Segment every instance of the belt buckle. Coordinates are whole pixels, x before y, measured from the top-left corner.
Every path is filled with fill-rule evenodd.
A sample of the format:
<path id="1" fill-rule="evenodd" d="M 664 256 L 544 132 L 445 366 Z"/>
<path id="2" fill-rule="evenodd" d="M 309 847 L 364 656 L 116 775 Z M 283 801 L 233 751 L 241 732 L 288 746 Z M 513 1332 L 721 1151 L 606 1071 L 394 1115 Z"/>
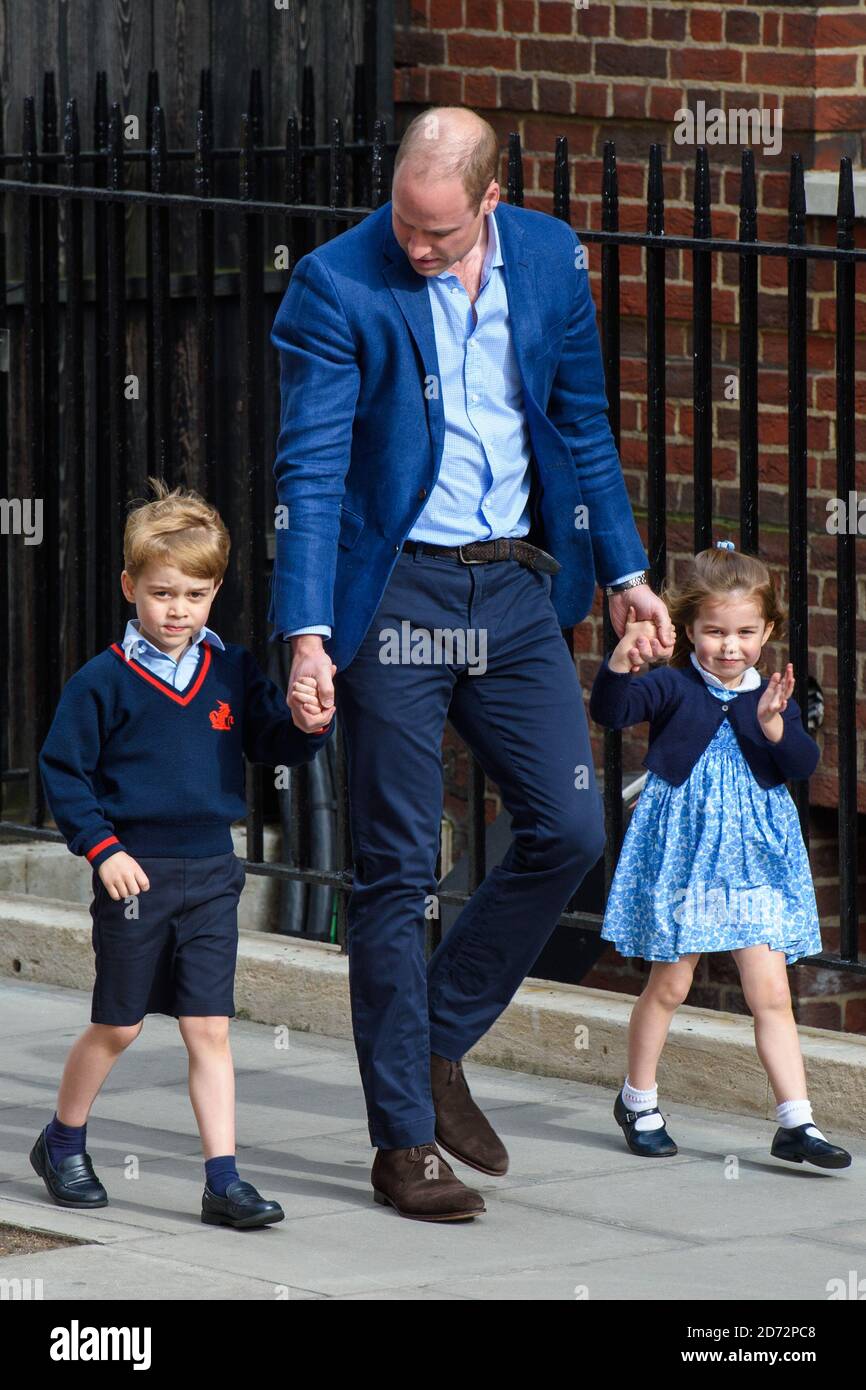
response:
<path id="1" fill-rule="evenodd" d="M 463 556 L 463 545 L 457 546 L 459 558 L 466 565 L 474 565 L 486 563 L 486 561 L 482 559 L 468 559 Z"/>

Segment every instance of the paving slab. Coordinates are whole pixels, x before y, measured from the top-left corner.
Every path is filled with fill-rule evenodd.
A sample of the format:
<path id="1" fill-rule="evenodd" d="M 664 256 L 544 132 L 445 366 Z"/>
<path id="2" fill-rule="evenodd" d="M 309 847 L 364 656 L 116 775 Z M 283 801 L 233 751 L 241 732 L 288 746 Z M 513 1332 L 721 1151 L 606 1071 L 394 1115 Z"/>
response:
<path id="1" fill-rule="evenodd" d="M 45 1300 L 150 1298 L 162 1300 L 511 1301 L 827 1300 L 830 1281 L 861 1277 L 866 1234 L 866 1139 L 821 1126 L 855 1155 L 851 1169 L 833 1173 L 771 1159 L 772 1120 L 678 1101 L 661 1105 L 680 1152 L 673 1159 L 648 1161 L 630 1154 L 611 1115 L 614 1089 L 565 1078 L 523 1073 L 466 1061 L 472 1091 L 509 1147 L 510 1169 L 503 1179 L 487 1178 L 454 1161 L 455 1172 L 484 1194 L 487 1211 L 472 1223 L 414 1223 L 371 1201 L 370 1168 L 372 1157 L 352 1041 L 236 1020 L 231 1033 L 237 1076 L 239 1170 L 284 1207 L 286 1221 L 260 1232 L 238 1232 L 203 1225 L 199 1219 L 203 1174 L 198 1136 L 187 1093 L 185 1052 L 174 1020 L 154 1015 L 108 1077 L 88 1123 L 88 1150 L 110 1194 L 109 1208 L 80 1214 L 53 1206 L 27 1160 L 31 1143 L 52 1112 L 66 1052 L 89 1018 L 88 993 L 39 983 L 0 981 L 0 1221 L 75 1239 L 80 1244 L 0 1259 L 0 1279 L 39 1279 Z M 821 1096 L 812 1092 L 816 1119 L 821 1125 Z"/>

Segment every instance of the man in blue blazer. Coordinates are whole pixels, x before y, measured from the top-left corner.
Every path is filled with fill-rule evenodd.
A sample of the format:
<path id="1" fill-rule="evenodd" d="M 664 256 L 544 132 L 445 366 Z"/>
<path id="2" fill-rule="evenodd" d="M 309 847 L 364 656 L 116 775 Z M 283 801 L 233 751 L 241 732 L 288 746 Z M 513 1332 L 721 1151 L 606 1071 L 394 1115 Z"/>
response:
<path id="1" fill-rule="evenodd" d="M 443 107 L 424 112 L 409 125 L 396 156 L 391 202 L 297 263 L 271 336 L 280 353 L 282 416 L 276 456 L 276 550 L 269 617 L 275 635 L 293 642 L 291 681 L 312 674 L 327 718 L 338 708 L 346 746 L 354 872 L 347 936 L 353 1027 L 375 1156 L 372 1177 L 375 1198 L 418 1220 L 460 1220 L 484 1210 L 483 1197 L 460 1182 L 436 1145 L 487 1176 L 506 1172 L 508 1153 L 468 1091 L 461 1060 L 505 1008 L 553 930 L 562 910 L 604 849 L 604 830 L 581 688 L 561 628 L 581 623 L 592 605 L 596 583 L 629 586 L 610 598 L 612 621 L 621 636 L 628 604 L 657 627 L 656 657 L 674 642 L 666 607 L 647 584 L 648 559 L 633 518 L 608 420 L 600 349 L 584 251 L 567 223 L 499 201 L 497 138 L 489 124 L 468 109 Z M 473 751 L 513 817 L 513 845 L 469 900 L 425 968 L 424 925 L 436 911 L 436 865 L 443 800 L 441 741 L 447 718 Z"/>

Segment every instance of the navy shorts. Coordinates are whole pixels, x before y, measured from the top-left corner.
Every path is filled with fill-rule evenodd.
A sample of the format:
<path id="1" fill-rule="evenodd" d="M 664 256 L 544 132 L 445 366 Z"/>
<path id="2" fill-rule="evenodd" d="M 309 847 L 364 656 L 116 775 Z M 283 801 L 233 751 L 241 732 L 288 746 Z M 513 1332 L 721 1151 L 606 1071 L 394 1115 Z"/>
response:
<path id="1" fill-rule="evenodd" d="M 232 852 L 204 858 L 134 857 L 147 875 L 151 887 L 130 899 L 113 900 L 94 869 L 93 873 L 92 940 L 96 961 L 91 1022 L 117 1026 L 137 1024 L 148 1012 L 175 1016 L 234 1016 L 233 992 L 238 942 L 237 903 L 245 881 L 244 862 Z"/>

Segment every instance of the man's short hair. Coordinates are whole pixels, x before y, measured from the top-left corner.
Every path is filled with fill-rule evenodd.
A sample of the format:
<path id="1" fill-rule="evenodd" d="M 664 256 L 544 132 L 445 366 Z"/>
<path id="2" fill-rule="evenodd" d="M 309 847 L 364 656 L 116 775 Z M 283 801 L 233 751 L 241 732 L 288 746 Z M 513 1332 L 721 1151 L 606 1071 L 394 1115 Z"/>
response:
<path id="1" fill-rule="evenodd" d="M 469 124 L 463 133 L 449 127 L 446 136 L 441 133 L 442 122 L 438 113 L 470 108 L 433 106 L 420 113 L 411 121 L 403 135 L 395 157 L 394 174 L 404 161 L 408 160 L 415 171 L 422 173 L 434 181 L 445 181 L 459 177 L 472 210 L 476 214 L 491 182 L 497 177 L 499 164 L 499 145 L 496 133 L 487 121 L 473 112 L 478 128 L 474 132 Z"/>

